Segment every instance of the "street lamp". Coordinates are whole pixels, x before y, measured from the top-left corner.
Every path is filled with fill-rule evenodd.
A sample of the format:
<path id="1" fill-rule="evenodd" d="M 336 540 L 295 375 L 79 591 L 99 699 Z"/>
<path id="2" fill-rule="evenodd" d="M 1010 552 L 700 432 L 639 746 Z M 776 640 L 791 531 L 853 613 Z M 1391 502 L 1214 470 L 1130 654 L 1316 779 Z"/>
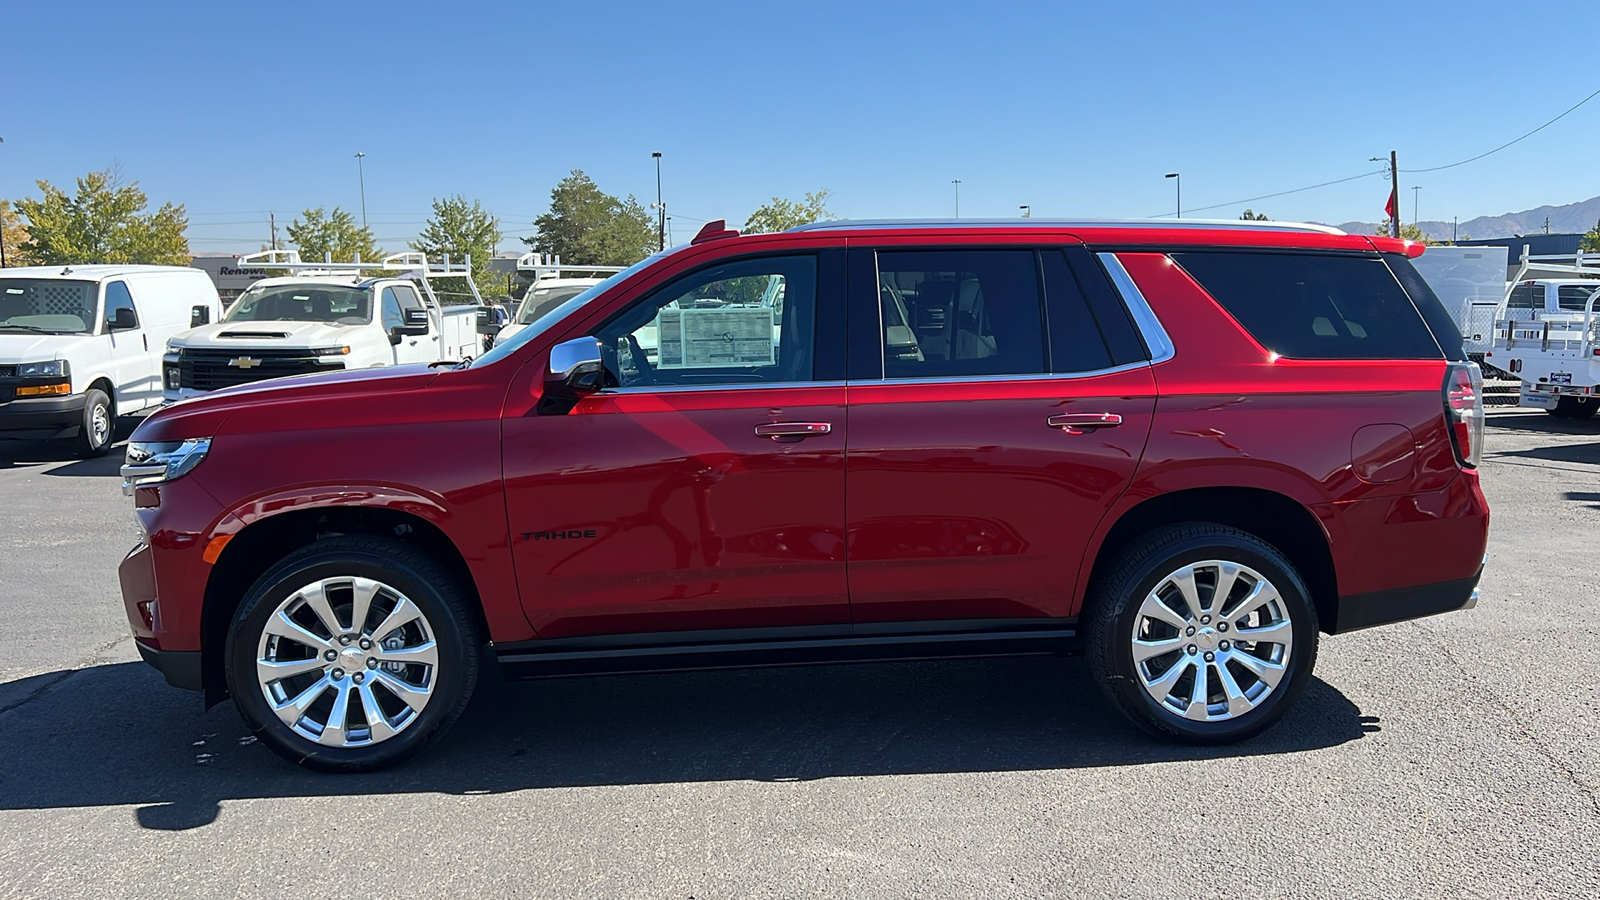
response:
<path id="1" fill-rule="evenodd" d="M 954 185 L 955 205 L 955 218 L 959 219 L 959 186 L 962 180 L 953 178 L 952 183 Z"/>
<path id="2" fill-rule="evenodd" d="M 1413 186 L 1414 198 L 1413 223 L 1420 229 L 1420 221 L 1418 217 L 1418 213 L 1419 193 L 1422 186 Z"/>
<path id="3" fill-rule="evenodd" d="M 1022 212 L 1022 218 L 1031 218 L 1031 205 L 1020 205 L 1019 208 Z"/>
<path id="4" fill-rule="evenodd" d="M 4 229 L 4 220 L 3 215 L 0 215 L 0 268 L 5 268 L 7 264 L 5 256 Z M 0 137 L 0 144 L 4 143 L 3 137 Z"/>
<path id="5" fill-rule="evenodd" d="M 363 161 L 366 154 L 363 152 L 358 152 L 354 155 L 358 162 L 358 175 L 360 179 L 360 193 L 363 228 L 367 229 L 367 216 L 365 207 L 364 186 L 364 168 Z"/>
<path id="6" fill-rule="evenodd" d="M 1164 177 L 1170 179 L 1176 179 L 1177 218 L 1181 219 L 1181 174 L 1177 172 L 1167 173 Z"/>
<path id="7" fill-rule="evenodd" d="M 664 251 L 665 247 L 666 223 L 664 204 L 662 198 L 661 169 L 662 152 L 652 152 L 651 156 L 655 160 L 657 179 L 658 198 L 656 206 L 658 213 L 658 251 Z"/>

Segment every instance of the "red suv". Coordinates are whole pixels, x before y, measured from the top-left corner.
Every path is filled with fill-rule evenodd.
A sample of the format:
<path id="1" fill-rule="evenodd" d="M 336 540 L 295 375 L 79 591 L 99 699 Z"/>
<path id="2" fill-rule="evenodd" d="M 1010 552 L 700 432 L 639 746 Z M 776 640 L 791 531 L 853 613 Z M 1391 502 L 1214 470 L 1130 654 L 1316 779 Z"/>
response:
<path id="1" fill-rule="evenodd" d="M 712 224 L 691 243 L 643 261 L 556 308 L 511 340 L 469 363 L 293 377 L 178 403 L 150 417 L 134 432 L 123 473 L 146 535 L 120 567 L 122 591 L 141 654 L 175 685 L 234 700 L 248 725 L 272 749 L 303 765 L 347 772 L 410 758 L 444 733 L 468 703 L 482 658 L 522 675 L 1083 650 L 1105 694 L 1138 726 L 1163 737 L 1214 743 L 1255 735 L 1284 714 L 1311 679 L 1319 636 L 1473 606 L 1489 520 L 1476 469 L 1483 434 L 1479 377 L 1451 320 L 1409 261 L 1422 246 L 1302 225 L 1029 222 L 843 222 L 746 237 Z"/>

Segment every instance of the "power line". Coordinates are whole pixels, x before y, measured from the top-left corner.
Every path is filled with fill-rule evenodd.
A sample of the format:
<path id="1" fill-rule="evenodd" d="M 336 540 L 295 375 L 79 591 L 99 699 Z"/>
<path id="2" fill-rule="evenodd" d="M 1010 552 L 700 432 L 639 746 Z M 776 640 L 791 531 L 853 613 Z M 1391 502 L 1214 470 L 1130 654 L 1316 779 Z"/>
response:
<path id="1" fill-rule="evenodd" d="M 1441 166 L 1419 169 L 1399 170 L 1404 173 L 1422 173 L 1433 172 L 1452 168 L 1474 162 L 1507 148 L 1543 130 L 1589 102 L 1600 94 L 1600 90 L 1596 90 L 1573 106 L 1545 123 L 1515 139 L 1479 155 L 1457 162 Z"/>
<path id="2" fill-rule="evenodd" d="M 1224 203 L 1200 207 L 1190 207 L 1191 212 L 1199 212 L 1240 205 L 1302 192 L 1379 175 L 1387 175 L 1387 169 L 1369 172 L 1312 185 Z"/>

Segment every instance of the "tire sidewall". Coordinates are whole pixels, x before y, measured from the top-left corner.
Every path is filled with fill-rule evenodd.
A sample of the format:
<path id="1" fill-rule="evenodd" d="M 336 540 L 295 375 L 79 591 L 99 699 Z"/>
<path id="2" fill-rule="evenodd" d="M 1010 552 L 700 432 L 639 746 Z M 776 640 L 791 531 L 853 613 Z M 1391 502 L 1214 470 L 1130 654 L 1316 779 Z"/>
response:
<path id="1" fill-rule="evenodd" d="M 1141 709 L 1169 735 L 1193 741 L 1224 743 L 1260 733 L 1287 712 L 1309 682 L 1315 661 L 1318 626 L 1307 588 L 1292 567 L 1276 553 L 1264 553 L 1246 541 L 1222 539 L 1212 535 L 1181 540 L 1163 548 L 1140 565 L 1130 587 L 1119 597 L 1109 631 L 1107 655 L 1111 670 L 1110 687 L 1124 705 Z M 1240 717 L 1218 722 L 1198 722 L 1185 719 L 1152 698 L 1142 685 L 1132 654 L 1131 637 L 1142 601 L 1165 577 L 1182 566 L 1211 559 L 1240 563 L 1264 575 L 1280 593 L 1293 623 L 1293 645 L 1285 678 L 1259 706 Z"/>
<path id="2" fill-rule="evenodd" d="M 115 441 L 116 424 L 109 397 L 96 387 L 86 391 L 79 436 L 76 442 L 80 454 L 87 457 L 104 456 Z M 106 438 L 103 443 L 96 443 L 93 426 L 96 409 L 104 409 L 108 424 Z"/>
<path id="3" fill-rule="evenodd" d="M 247 595 L 231 623 L 224 652 L 228 686 L 244 720 L 254 734 L 280 754 L 296 762 L 320 768 L 360 770 L 381 768 L 411 757 L 425 749 L 458 714 L 464 693 L 470 692 L 475 673 L 471 643 L 450 603 L 423 574 L 398 561 L 360 550 L 331 548 L 288 559 L 262 576 Z M 428 621 L 439 655 L 433 694 L 417 720 L 393 737 L 371 746 L 346 748 L 325 747 L 289 729 L 272 710 L 256 677 L 255 664 L 263 627 L 282 602 L 305 585 L 327 577 L 366 576 L 394 587 L 416 604 Z"/>

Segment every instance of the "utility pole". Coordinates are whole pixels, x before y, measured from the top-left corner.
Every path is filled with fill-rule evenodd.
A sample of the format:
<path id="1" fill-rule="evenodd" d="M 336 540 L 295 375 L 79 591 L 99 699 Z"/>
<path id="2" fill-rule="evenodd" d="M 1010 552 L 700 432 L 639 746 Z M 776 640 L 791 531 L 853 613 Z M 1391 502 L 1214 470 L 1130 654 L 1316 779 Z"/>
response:
<path id="1" fill-rule="evenodd" d="M 1452 225 L 1452 244 L 1455 244 L 1457 240 L 1458 216 L 1453 216 Z"/>
<path id="2" fill-rule="evenodd" d="M 1398 182 L 1397 151 L 1392 150 L 1390 157 L 1390 169 L 1392 185 L 1392 196 L 1395 200 L 1394 210 L 1391 216 L 1392 237 L 1400 238 L 1400 223 L 1398 203 Z"/>
<path id="3" fill-rule="evenodd" d="M 1549 231 L 1550 225 L 1550 221 L 1548 216 L 1546 216 L 1544 222 L 1544 233 L 1548 235 L 1551 232 Z"/>
<path id="4" fill-rule="evenodd" d="M 955 218 L 959 219 L 959 186 L 962 180 L 953 178 L 952 183 L 954 185 L 955 201 Z"/>
<path id="5" fill-rule="evenodd" d="M 360 192 L 363 229 L 367 229 L 367 215 L 365 207 L 364 186 L 364 168 L 363 161 L 366 154 L 363 152 L 358 152 L 354 155 L 358 162 L 358 175 L 360 179 Z"/>
<path id="6" fill-rule="evenodd" d="M 658 197 L 656 206 L 658 214 L 658 251 L 664 251 L 666 234 L 666 215 L 662 197 L 661 164 L 662 152 L 652 152 L 651 156 L 655 161 L 656 166 Z"/>
<path id="7" fill-rule="evenodd" d="M 1420 186 L 1413 186 L 1414 198 L 1414 206 L 1413 223 L 1420 231 L 1420 222 L 1418 210 Z"/>
<path id="8" fill-rule="evenodd" d="M 276 251 L 278 248 L 277 234 L 275 222 L 275 213 L 269 212 L 269 221 L 271 237 L 270 249 Z"/>
<path id="9" fill-rule="evenodd" d="M 4 227 L 4 218 L 0 215 L 0 268 L 7 267 L 5 252 Z M 0 143 L 4 143 L 3 137 L 0 137 Z"/>

